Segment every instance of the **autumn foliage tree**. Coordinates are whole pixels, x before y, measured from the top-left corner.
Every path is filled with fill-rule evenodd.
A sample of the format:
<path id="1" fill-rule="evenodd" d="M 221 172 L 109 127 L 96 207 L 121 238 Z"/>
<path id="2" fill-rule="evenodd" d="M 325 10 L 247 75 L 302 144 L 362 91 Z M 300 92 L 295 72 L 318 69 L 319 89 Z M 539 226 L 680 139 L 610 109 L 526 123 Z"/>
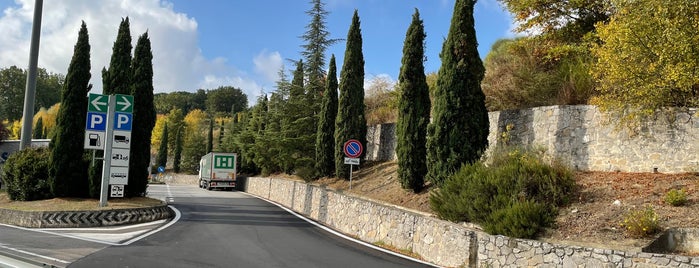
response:
<path id="1" fill-rule="evenodd" d="M 659 111 L 667 111 L 671 107 L 687 108 L 699 106 L 699 48 L 699 36 L 697 30 L 699 23 L 699 2 L 692 0 L 665 1 L 659 0 L 637 1 L 613 1 L 617 12 L 607 24 L 599 25 L 598 32 L 601 44 L 592 49 L 598 60 L 592 71 L 599 82 L 598 90 L 602 95 L 594 101 L 604 110 L 611 111 L 621 115 L 622 121 L 633 125 L 638 122 L 651 117 Z"/>

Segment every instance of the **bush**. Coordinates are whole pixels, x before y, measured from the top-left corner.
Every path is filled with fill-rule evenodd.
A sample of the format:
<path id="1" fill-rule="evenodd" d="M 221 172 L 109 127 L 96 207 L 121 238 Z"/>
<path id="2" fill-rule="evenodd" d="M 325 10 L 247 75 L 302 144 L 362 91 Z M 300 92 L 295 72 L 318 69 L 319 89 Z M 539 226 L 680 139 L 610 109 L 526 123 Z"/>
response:
<path id="1" fill-rule="evenodd" d="M 517 201 L 508 207 L 494 211 L 490 218 L 483 225 L 485 231 L 491 234 L 498 234 L 512 237 L 525 238 L 534 238 L 539 233 L 554 222 L 556 210 L 544 204 L 533 201 L 525 201 L 521 202 Z"/>
<path id="2" fill-rule="evenodd" d="M 623 221 L 620 225 L 625 229 L 628 236 L 636 238 L 646 237 L 655 234 L 660 231 L 659 221 L 655 212 L 652 206 L 648 205 L 641 209 L 634 209 L 629 211 L 625 216 Z"/>
<path id="3" fill-rule="evenodd" d="M 442 188 L 434 192 L 430 199 L 431 208 L 442 218 L 453 221 L 472 221 L 483 225 L 495 232 L 505 232 L 530 238 L 552 223 L 552 219 L 556 214 L 556 206 L 566 205 L 575 186 L 575 182 L 571 171 L 560 164 L 545 164 L 537 155 L 529 151 L 513 150 L 508 152 L 501 152 L 494 156 L 491 166 L 486 166 L 480 162 L 463 166 L 461 170 L 446 180 Z M 499 220 L 504 220 L 513 225 L 506 228 L 500 225 Z M 537 220 L 530 223 L 523 223 L 529 220 Z"/>
<path id="4" fill-rule="evenodd" d="M 666 193 L 665 198 L 664 197 L 665 202 L 673 206 L 682 206 L 686 204 L 687 202 L 687 196 L 685 191 L 683 190 L 672 189 Z"/>
<path id="5" fill-rule="evenodd" d="M 7 185 L 7 193 L 12 200 L 25 201 L 48 199 L 53 197 L 48 180 L 49 157 L 50 151 L 48 148 L 29 148 L 13 153 L 7 160 L 3 169 L 4 174 L 3 178 Z"/>

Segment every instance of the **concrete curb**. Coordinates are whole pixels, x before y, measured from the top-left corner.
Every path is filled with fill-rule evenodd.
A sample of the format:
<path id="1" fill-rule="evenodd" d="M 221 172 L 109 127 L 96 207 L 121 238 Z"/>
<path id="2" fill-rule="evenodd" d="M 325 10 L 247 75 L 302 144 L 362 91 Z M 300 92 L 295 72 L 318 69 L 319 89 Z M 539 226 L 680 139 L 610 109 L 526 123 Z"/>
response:
<path id="1" fill-rule="evenodd" d="M 30 228 L 77 228 L 96 227 L 111 226 L 142 223 L 164 219 L 171 218 L 176 214 L 165 204 L 159 206 L 140 208 L 91 211 L 23 211 L 4 209 L 0 209 L 0 223 Z"/>

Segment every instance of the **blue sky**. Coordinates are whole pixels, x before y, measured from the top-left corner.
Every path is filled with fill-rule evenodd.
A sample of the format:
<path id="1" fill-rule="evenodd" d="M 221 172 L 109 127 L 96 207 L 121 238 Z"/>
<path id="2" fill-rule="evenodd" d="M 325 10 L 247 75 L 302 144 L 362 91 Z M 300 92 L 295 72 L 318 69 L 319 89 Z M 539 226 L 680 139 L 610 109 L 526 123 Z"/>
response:
<path id="1" fill-rule="evenodd" d="M 154 57 L 154 83 L 156 92 L 193 91 L 199 88 L 211 89 L 224 85 L 239 87 L 247 94 L 251 103 L 260 92 L 272 92 L 282 63 L 288 71 L 293 68 L 288 60 L 299 60 L 302 42 L 301 37 L 310 19 L 305 13 L 311 6 L 308 0 L 120 0 L 52 0 L 44 2 L 40 56 L 39 65 L 53 72 L 66 73 L 81 20 L 87 22 L 92 48 L 92 81 L 96 92 L 101 92 L 100 69 L 108 64 L 112 46 L 121 17 L 130 16 L 133 43 L 147 29 L 152 42 Z M 395 81 L 399 71 L 405 34 L 415 8 L 419 9 L 426 28 L 426 72 L 436 72 L 440 66 L 439 54 L 443 41 L 447 34 L 453 10 L 454 0 L 325 0 L 328 16 L 326 22 L 332 38 L 345 38 L 355 9 L 360 13 L 367 87 L 376 76 Z M 8 37 L 0 40 L 0 67 L 15 65 L 26 67 L 28 60 L 28 48 L 34 0 L 0 0 L 0 31 Z M 510 14 L 495 0 L 481 0 L 476 4 L 475 17 L 480 56 L 484 58 L 495 40 L 513 36 Z M 328 49 L 328 59 L 333 52 L 341 69 L 345 46 L 343 40 Z"/>

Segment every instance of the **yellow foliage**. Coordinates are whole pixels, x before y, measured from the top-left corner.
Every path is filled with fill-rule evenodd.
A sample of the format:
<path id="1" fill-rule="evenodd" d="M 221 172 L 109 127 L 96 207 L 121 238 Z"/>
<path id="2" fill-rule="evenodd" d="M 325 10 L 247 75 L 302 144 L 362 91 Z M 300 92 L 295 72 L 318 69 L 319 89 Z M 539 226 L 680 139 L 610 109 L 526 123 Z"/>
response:
<path id="1" fill-rule="evenodd" d="M 156 122 L 152 131 L 151 140 L 151 151 L 156 153 L 159 148 L 161 143 L 162 133 L 164 129 L 167 122 L 167 116 L 162 114 L 157 114 L 156 117 Z"/>
<path id="2" fill-rule="evenodd" d="M 666 1 L 661 0 L 635 1 L 613 0 L 613 4 L 618 10 L 608 23 L 597 25 L 597 31 L 602 44 L 593 47 L 592 51 L 598 60 L 592 71 L 599 84 L 598 89 L 602 96 L 593 100 L 602 110 L 619 114 L 624 125 L 651 117 L 660 111 L 664 111 L 671 107 L 679 107 L 683 108 L 699 106 L 699 36 L 696 32 L 699 26 L 699 1 L 689 0 Z"/>

